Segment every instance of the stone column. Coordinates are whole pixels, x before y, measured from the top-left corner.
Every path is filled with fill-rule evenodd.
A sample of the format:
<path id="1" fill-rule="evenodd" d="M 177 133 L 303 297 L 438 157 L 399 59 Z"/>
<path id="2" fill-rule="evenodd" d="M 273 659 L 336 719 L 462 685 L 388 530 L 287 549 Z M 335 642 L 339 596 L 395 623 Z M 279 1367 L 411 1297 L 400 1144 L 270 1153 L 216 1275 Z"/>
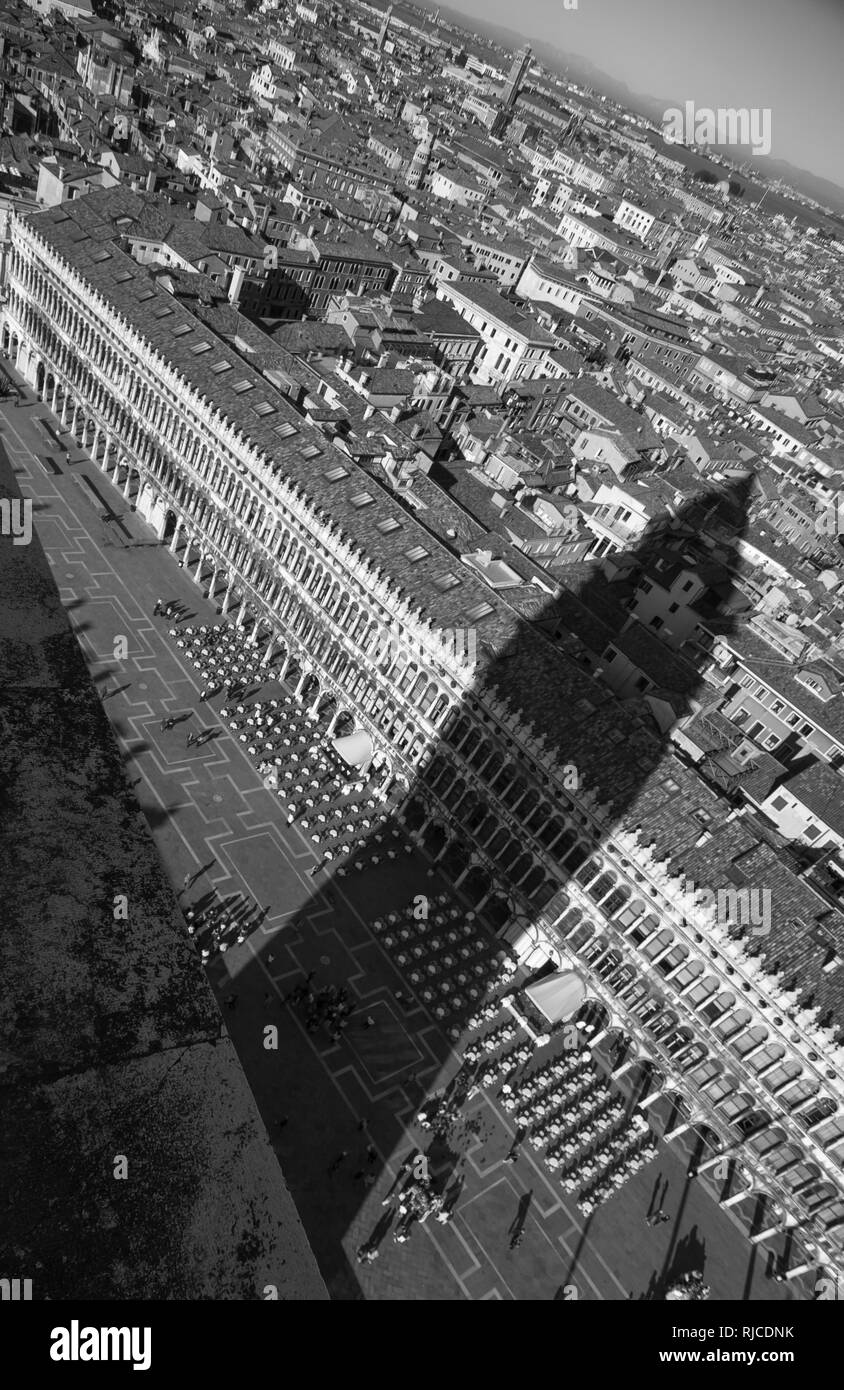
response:
<path id="1" fill-rule="evenodd" d="M 792 1268 L 785 1272 L 782 1276 L 783 1281 L 790 1281 L 804 1274 L 812 1272 L 811 1271 L 817 1267 L 813 1261 L 807 1261 Z"/>
<path id="2" fill-rule="evenodd" d="M 735 1155 L 732 1151 L 725 1151 L 714 1154 L 709 1158 L 697 1164 L 692 1175 L 697 1176 L 723 1161 L 730 1162 L 734 1159 Z"/>
<path id="3" fill-rule="evenodd" d="M 720 1199 L 719 1204 L 724 1208 L 729 1208 L 745 1198 L 754 1195 L 752 1189 L 743 1189 L 743 1190 L 727 1198 Z"/>
<path id="4" fill-rule="evenodd" d="M 755 1245 L 760 1243 L 769 1238 L 778 1234 L 784 1233 L 787 1229 L 791 1229 L 798 1225 L 797 1219 L 788 1214 L 783 1220 L 770 1227 L 765 1230 L 754 1235 L 750 1236 L 750 1243 Z"/>
<path id="5" fill-rule="evenodd" d="M 671 1090 L 676 1088 L 671 1085 L 665 1085 L 660 1088 L 648 1094 L 644 1099 L 639 1102 L 640 1109 L 645 1109 L 649 1107 L 658 1100 L 666 1096 Z"/>
<path id="6" fill-rule="evenodd" d="M 678 1137 L 683 1133 L 693 1127 L 695 1121 L 688 1120 L 674 1127 L 663 1135 L 664 1142 L 669 1142 Z"/>

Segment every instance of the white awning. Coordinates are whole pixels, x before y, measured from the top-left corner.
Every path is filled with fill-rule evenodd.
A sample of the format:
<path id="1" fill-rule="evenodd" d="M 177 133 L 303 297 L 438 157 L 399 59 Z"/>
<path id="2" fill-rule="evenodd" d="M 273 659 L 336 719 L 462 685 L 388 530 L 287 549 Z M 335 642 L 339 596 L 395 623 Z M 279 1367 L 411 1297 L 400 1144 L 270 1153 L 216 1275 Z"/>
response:
<path id="1" fill-rule="evenodd" d="M 586 988 L 579 974 L 571 969 L 547 975 L 532 985 L 527 987 L 525 992 L 535 1005 L 552 1024 L 565 1020 L 573 1015 L 580 1007 L 586 999 Z"/>
<path id="2" fill-rule="evenodd" d="M 357 731 L 349 735 L 333 740 L 333 747 L 340 757 L 350 766 L 362 770 L 367 767 L 373 756 L 373 747 L 369 735 L 362 731 Z"/>

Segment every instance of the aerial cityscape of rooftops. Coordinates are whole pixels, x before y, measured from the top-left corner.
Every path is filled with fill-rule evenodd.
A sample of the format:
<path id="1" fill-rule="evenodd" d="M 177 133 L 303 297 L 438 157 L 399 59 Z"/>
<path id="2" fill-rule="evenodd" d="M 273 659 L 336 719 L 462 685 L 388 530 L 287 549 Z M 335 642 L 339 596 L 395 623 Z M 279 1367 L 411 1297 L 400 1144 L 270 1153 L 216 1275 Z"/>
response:
<path id="1" fill-rule="evenodd" d="M 383 0 L 5 0 L 0 18 L 0 714 L 17 860 L 0 963 L 7 992 L 0 1083 L 17 1152 L 6 1160 L 0 1257 L 4 1299 L 808 1301 L 838 1298 L 844 1283 L 844 216 L 780 175 L 778 107 L 706 108 L 702 88 L 642 114 L 565 67 L 567 3 L 559 4 L 559 63 L 537 36 L 511 45 L 469 16 Z"/>

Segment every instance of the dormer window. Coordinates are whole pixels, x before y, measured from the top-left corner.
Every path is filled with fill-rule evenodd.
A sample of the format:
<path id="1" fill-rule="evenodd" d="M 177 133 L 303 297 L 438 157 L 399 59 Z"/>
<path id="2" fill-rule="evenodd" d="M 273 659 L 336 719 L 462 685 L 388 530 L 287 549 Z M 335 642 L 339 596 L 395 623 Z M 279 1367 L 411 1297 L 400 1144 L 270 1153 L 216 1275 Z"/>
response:
<path id="1" fill-rule="evenodd" d="M 800 671 L 796 675 L 796 680 L 807 688 L 819 699 L 824 702 L 828 701 L 832 698 L 832 694 L 825 682 L 821 677 L 811 672 Z"/>

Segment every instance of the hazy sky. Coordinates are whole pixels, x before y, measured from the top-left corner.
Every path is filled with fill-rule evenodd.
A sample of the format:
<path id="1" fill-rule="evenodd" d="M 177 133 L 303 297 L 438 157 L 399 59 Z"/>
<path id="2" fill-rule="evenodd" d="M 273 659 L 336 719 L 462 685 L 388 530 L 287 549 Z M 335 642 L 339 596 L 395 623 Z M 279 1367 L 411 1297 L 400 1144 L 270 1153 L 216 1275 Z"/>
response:
<path id="1" fill-rule="evenodd" d="M 451 6 L 465 13 L 550 42 L 561 49 L 583 56 L 636 92 L 668 99 L 668 105 L 693 100 L 697 108 L 771 108 L 771 158 L 785 160 L 844 185 L 844 0 L 665 0 L 578 0 L 578 10 L 566 10 L 561 0 L 450 0 Z"/>

